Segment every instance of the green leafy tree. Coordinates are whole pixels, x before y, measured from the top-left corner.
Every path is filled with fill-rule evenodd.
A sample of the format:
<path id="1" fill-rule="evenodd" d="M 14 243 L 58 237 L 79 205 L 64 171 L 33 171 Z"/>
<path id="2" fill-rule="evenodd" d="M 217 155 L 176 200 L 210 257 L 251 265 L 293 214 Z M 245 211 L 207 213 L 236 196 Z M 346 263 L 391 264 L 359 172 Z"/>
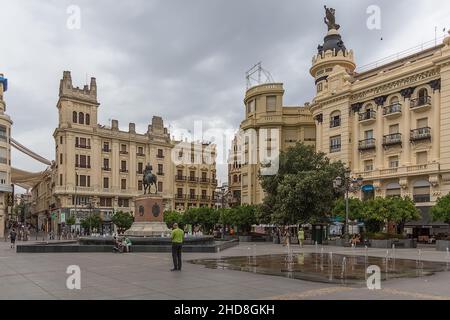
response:
<path id="1" fill-rule="evenodd" d="M 100 228 L 102 223 L 102 219 L 98 213 L 96 213 L 91 215 L 90 215 L 86 218 L 81 220 L 81 226 L 85 229 L 89 230 L 89 233 L 91 233 L 93 229 L 98 229 Z"/>
<path id="2" fill-rule="evenodd" d="M 243 206 L 238 206 L 231 209 L 231 224 L 237 227 L 238 234 L 242 234 L 244 235 L 248 234 L 251 230 L 252 225 L 257 224 L 256 211 L 256 207 L 249 205 L 241 205 Z"/>
<path id="3" fill-rule="evenodd" d="M 349 198 L 349 219 L 352 220 L 359 220 L 363 219 L 364 208 L 364 204 L 360 199 L 356 198 Z M 343 220 L 345 220 L 346 214 L 346 203 L 345 199 L 341 198 L 340 198 L 335 201 L 333 210 L 332 211 L 333 216 L 341 218 Z"/>
<path id="4" fill-rule="evenodd" d="M 333 187 L 333 180 L 338 176 L 344 177 L 345 168 L 342 162 L 335 162 L 331 163 L 324 153 L 316 153 L 313 146 L 306 146 L 299 143 L 294 147 L 290 148 L 286 151 L 280 153 L 279 166 L 278 174 L 271 176 L 261 176 L 260 178 L 262 187 L 267 194 L 258 213 L 258 220 L 267 222 L 270 221 L 277 224 L 285 225 L 310 222 L 311 221 L 327 221 L 333 207 L 337 194 Z"/>
<path id="5" fill-rule="evenodd" d="M 438 199 L 436 203 L 431 209 L 431 214 L 433 221 L 441 221 L 446 223 L 450 223 L 450 194 L 448 194 L 444 196 L 439 198 Z"/>
<path id="6" fill-rule="evenodd" d="M 367 231 L 372 232 L 380 232 L 385 224 L 388 222 L 392 222 L 399 225 L 399 231 L 403 232 L 404 225 L 407 221 L 411 221 L 420 219 L 420 211 L 415 206 L 414 202 L 408 197 L 403 198 L 399 197 L 388 197 L 386 198 L 378 197 L 364 203 L 364 219 Z"/>
<path id="7" fill-rule="evenodd" d="M 74 216 L 70 216 L 66 218 L 66 225 L 71 226 L 75 224 L 76 222 L 76 218 Z"/>
<path id="8" fill-rule="evenodd" d="M 191 208 L 185 211 L 182 220 L 183 224 L 198 225 L 202 227 L 203 231 L 208 234 L 212 231 L 215 225 L 219 223 L 220 213 L 219 211 L 212 208 L 202 207 L 197 208 Z"/>
<path id="9" fill-rule="evenodd" d="M 168 228 L 172 228 L 173 224 L 176 223 L 178 224 L 180 228 L 183 228 L 183 214 L 177 211 L 168 211 L 164 213 L 164 222 L 167 224 Z"/>
<path id="10" fill-rule="evenodd" d="M 118 229 L 118 233 L 122 233 L 129 229 L 133 223 L 134 220 L 132 215 L 128 212 L 118 211 L 113 215 L 111 219 L 114 224 L 117 228 Z"/>

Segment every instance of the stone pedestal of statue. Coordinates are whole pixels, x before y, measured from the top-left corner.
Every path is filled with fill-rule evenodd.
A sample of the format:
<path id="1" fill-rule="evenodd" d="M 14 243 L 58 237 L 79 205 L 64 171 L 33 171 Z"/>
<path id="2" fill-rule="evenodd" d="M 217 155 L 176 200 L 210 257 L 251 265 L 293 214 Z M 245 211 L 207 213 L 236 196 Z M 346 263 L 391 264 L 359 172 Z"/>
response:
<path id="1" fill-rule="evenodd" d="M 155 237 L 170 236 L 170 231 L 163 219 L 163 205 L 162 196 L 155 194 L 146 194 L 135 197 L 134 201 L 135 205 L 135 213 L 134 222 L 131 227 L 124 234 L 128 236 L 139 237 Z"/>

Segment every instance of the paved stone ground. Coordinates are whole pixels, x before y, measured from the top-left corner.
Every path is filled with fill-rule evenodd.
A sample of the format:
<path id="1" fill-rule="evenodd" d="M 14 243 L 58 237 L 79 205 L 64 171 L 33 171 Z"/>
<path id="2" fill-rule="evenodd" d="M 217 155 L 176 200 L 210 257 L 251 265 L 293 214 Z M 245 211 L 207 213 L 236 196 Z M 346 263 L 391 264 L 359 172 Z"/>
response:
<path id="1" fill-rule="evenodd" d="M 367 289 L 312 282 L 237 271 L 208 269 L 203 266 L 184 263 L 182 272 L 170 272 L 171 265 L 171 256 L 166 253 L 136 253 L 124 254 L 102 253 L 89 253 L 73 254 L 67 253 L 33 254 L 29 253 L 17 254 L 4 242 L 0 242 L 0 299 L 217 299 L 221 300 L 234 299 L 416 299 L 450 299 L 450 272 L 441 272 L 429 277 L 409 279 L 396 279 L 383 282 L 381 290 L 373 291 Z M 183 255 L 184 260 L 225 256 L 243 256 L 254 250 L 257 255 L 286 252 L 286 248 L 279 245 L 257 243 L 240 245 L 220 253 L 192 253 Z M 67 290 L 66 285 L 66 268 L 70 265 L 79 265 L 82 273 L 81 290 Z M 422 259 L 433 261 L 450 261 L 445 253 L 437 252 L 430 248 L 424 248 L 422 252 Z M 324 252 L 330 252 L 363 255 L 365 249 L 355 249 L 331 247 L 324 247 Z M 397 258 L 417 258 L 418 249 L 398 249 L 396 253 Z M 369 249 L 369 255 L 385 257 L 386 250 L 379 249 Z M 317 250 L 313 245 L 302 249 L 297 247 L 294 251 L 313 252 Z"/>

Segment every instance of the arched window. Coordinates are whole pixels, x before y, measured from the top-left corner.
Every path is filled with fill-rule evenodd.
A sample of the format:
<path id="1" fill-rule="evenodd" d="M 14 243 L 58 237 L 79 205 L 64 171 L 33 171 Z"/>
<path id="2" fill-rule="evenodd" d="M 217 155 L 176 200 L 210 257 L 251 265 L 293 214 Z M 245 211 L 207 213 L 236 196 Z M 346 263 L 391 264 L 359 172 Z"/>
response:
<path id="1" fill-rule="evenodd" d="M 233 181 L 235 184 L 238 180 L 238 179 L 237 175 L 234 175 L 233 177 Z"/>
<path id="2" fill-rule="evenodd" d="M 87 114 L 86 113 L 85 120 L 86 125 L 90 125 L 90 116 L 91 115 Z"/>
<path id="3" fill-rule="evenodd" d="M 79 124 L 84 124 L 84 115 L 81 111 L 79 114 Z"/>
<path id="4" fill-rule="evenodd" d="M 413 188 L 413 198 L 416 203 L 419 203 L 430 202 L 430 185 L 429 181 L 425 180 L 419 180 L 414 183 Z"/>
<path id="5" fill-rule="evenodd" d="M 399 103 L 399 98 L 396 96 L 395 96 L 391 98 L 390 101 L 390 105 L 394 105 Z"/>
<path id="6" fill-rule="evenodd" d="M 77 123 L 77 112 L 75 111 L 73 111 L 73 123 Z"/>
<path id="7" fill-rule="evenodd" d="M 341 115 L 340 111 L 334 111 L 330 116 L 330 128 L 340 127 L 341 125 Z"/>
<path id="8" fill-rule="evenodd" d="M 428 96 L 428 92 L 426 88 L 421 88 L 423 89 L 420 89 L 418 93 L 418 97 L 419 99 L 423 99 L 427 97 Z"/>

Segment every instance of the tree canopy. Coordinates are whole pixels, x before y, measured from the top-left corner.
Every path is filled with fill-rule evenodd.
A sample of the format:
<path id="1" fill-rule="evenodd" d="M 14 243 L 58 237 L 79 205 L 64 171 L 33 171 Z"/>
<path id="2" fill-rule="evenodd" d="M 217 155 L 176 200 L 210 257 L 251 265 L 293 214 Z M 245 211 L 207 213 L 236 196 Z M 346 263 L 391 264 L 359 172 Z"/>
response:
<path id="1" fill-rule="evenodd" d="M 277 175 L 267 176 L 260 176 L 261 184 L 266 194 L 266 196 L 260 209 L 258 215 L 261 221 L 274 223 L 284 225 L 311 222 L 311 221 L 326 222 L 332 209 L 337 195 L 336 191 L 333 187 L 333 180 L 338 176 L 344 177 L 345 167 L 341 161 L 331 163 L 324 153 L 316 153 L 313 146 L 306 146 L 299 143 L 294 147 L 290 148 L 286 151 L 280 153 L 279 169 Z"/>
<path id="2" fill-rule="evenodd" d="M 126 212 L 118 211 L 113 215 L 111 219 L 114 224 L 115 224 L 117 228 L 119 233 L 123 233 L 124 232 L 131 227 L 132 224 L 134 220 L 132 215 L 130 213 Z"/>
<path id="3" fill-rule="evenodd" d="M 450 194 L 448 194 L 444 196 L 439 198 L 436 203 L 431 209 L 431 215 L 433 220 L 436 221 L 441 221 L 446 223 L 450 223 Z"/>

